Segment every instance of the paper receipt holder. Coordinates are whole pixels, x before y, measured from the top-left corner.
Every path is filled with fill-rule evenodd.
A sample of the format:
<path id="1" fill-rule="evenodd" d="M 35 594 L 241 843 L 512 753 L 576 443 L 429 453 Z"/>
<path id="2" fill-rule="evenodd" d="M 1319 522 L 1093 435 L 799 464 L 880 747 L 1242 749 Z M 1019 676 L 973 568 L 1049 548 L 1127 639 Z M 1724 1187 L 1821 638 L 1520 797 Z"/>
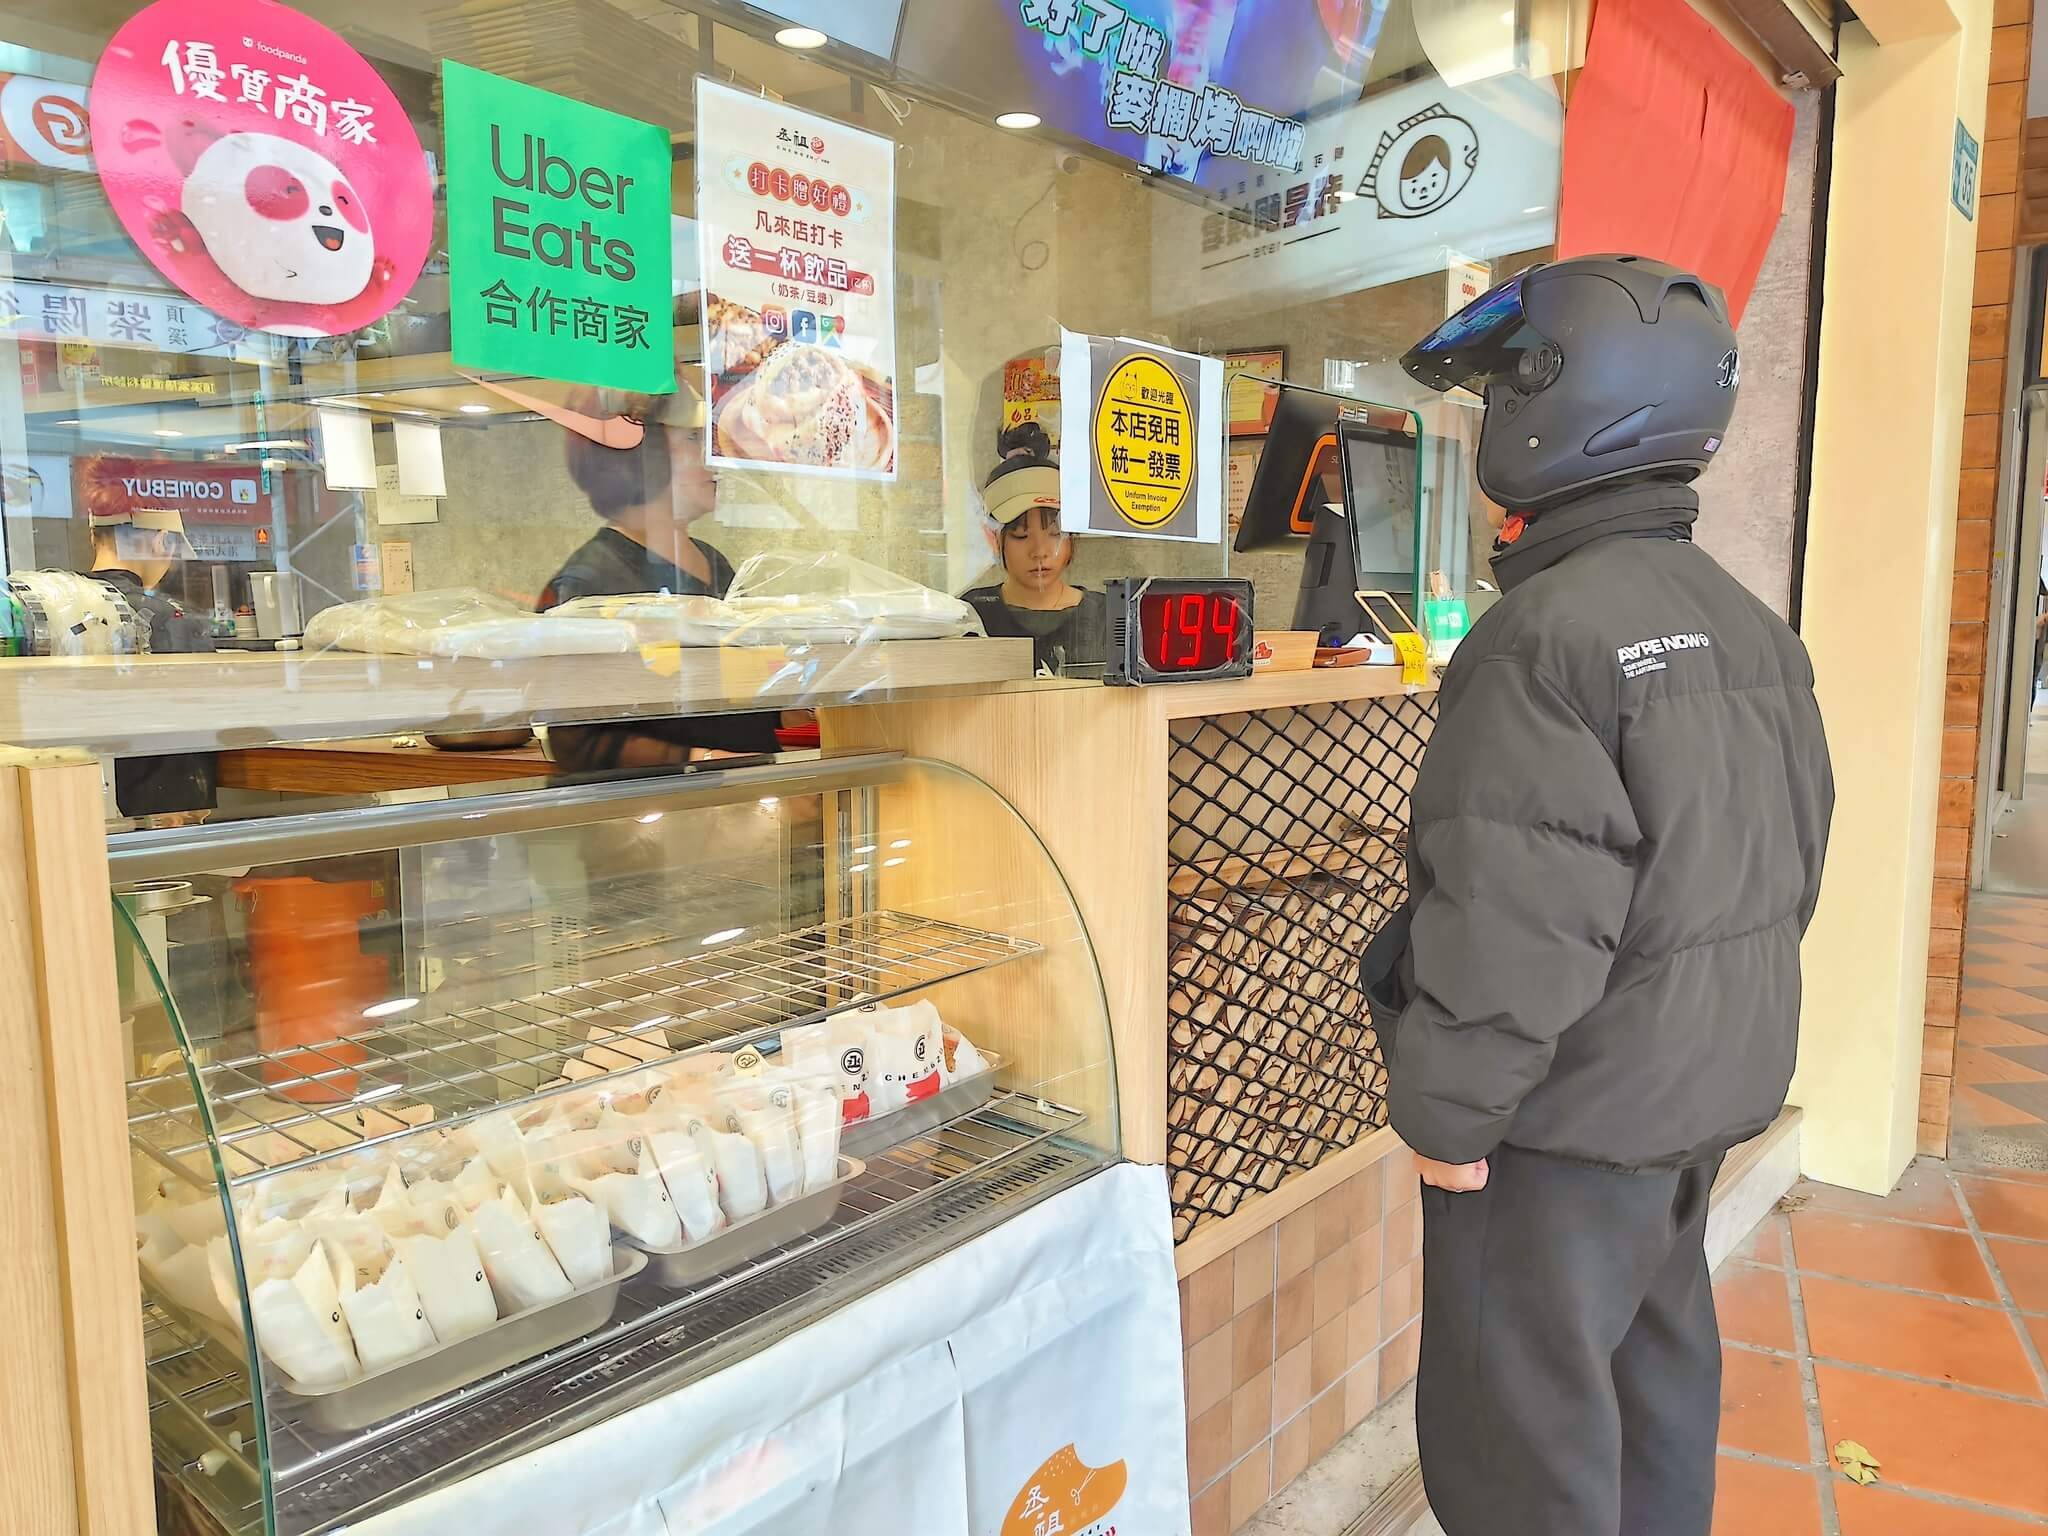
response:
<path id="1" fill-rule="evenodd" d="M 1354 591 L 1354 597 L 1373 628 L 1393 646 L 1401 662 L 1404 686 L 1425 687 L 1429 680 L 1428 647 L 1413 619 L 1388 591 Z M 1383 609 L 1374 607 L 1376 603 L 1385 605 Z"/>

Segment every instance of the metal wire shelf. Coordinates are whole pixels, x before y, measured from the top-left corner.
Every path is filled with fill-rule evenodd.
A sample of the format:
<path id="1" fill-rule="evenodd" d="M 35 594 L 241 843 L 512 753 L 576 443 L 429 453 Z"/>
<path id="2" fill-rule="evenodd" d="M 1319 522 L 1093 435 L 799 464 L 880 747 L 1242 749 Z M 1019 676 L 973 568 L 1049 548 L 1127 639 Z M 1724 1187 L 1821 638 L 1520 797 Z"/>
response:
<path id="1" fill-rule="evenodd" d="M 595 1084 L 673 1057 L 713 1048 L 733 1049 L 863 999 L 886 1000 L 1038 952 L 1040 945 L 937 919 L 884 910 L 855 916 L 496 1003 L 469 1006 L 425 1019 L 386 1020 L 342 1038 L 277 1051 L 240 1053 L 196 1068 L 217 1132 L 209 1137 L 184 1069 L 130 1083 L 129 1128 L 136 1148 L 183 1179 L 208 1190 L 214 1182 L 203 1155 L 211 1141 L 231 1185 L 241 1185 L 412 1134 L 428 1112 L 442 1129 L 513 1102 Z M 555 1083 L 573 1058 L 600 1071 L 571 1083 Z"/>
<path id="2" fill-rule="evenodd" d="M 309 1536 L 361 1518 L 437 1482 L 449 1481 L 671 1391 L 875 1288 L 905 1269 L 1101 1167 L 1102 1155 L 1067 1139 L 1086 1119 L 1078 1111 L 1007 1091 L 968 1114 L 871 1158 L 828 1224 L 680 1294 L 642 1279 L 627 1283 L 611 1323 L 594 1334 L 352 1436 L 326 1434 L 280 1410 L 288 1400 L 269 1396 L 269 1455 L 280 1536 Z M 178 1481 L 204 1498 L 230 1532 L 250 1528 L 259 1511 L 232 1495 L 255 1477 L 253 1438 L 231 1450 L 224 1425 L 249 1419 L 246 1369 L 223 1344 L 151 1307 L 153 1335 L 171 1340 L 164 1364 L 188 1361 L 189 1380 L 159 1384 L 157 1350 L 152 1349 L 152 1399 L 208 1424 L 207 1444 L 236 1464 L 225 1476 L 188 1455 Z M 204 1391 L 220 1399 L 191 1404 Z"/>

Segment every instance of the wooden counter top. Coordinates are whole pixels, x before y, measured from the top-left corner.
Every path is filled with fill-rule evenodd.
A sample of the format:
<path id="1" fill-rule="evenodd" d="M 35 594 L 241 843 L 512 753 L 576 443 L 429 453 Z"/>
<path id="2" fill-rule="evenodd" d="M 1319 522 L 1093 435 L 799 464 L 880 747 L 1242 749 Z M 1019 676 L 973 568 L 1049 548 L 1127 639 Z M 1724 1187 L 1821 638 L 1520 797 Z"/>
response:
<path id="1" fill-rule="evenodd" d="M 864 646 L 651 648 L 646 653 L 501 660 L 421 658 L 340 652 L 13 659 L 0 661 L 0 744 L 27 747 L 82 745 L 111 755 L 245 748 L 397 732 L 481 730 L 515 725 L 890 700 L 956 689 L 981 691 L 1029 678 L 1032 648 L 1026 640 L 894 640 Z"/>
<path id="2" fill-rule="evenodd" d="M 1249 678 L 1203 683 L 1156 685 L 1150 689 L 1166 719 L 1178 719 L 1325 703 L 1397 696 L 1406 693 L 1429 693 L 1435 691 L 1435 674 L 1427 685 L 1415 688 L 1403 683 L 1399 664 L 1253 673 Z"/>
<path id="3" fill-rule="evenodd" d="M 218 780 L 222 787 L 316 795 L 349 795 L 457 784 L 542 778 L 554 770 L 536 743 L 514 750 L 467 751 L 438 749 L 428 745 L 402 746 L 390 737 L 231 750 L 220 755 Z"/>

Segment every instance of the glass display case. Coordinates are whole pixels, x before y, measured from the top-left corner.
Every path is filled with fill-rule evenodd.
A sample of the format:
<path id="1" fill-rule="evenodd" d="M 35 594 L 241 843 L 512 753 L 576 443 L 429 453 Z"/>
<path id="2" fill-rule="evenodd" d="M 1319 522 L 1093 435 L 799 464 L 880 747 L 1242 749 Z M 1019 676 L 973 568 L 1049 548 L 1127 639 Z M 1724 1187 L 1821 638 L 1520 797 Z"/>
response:
<path id="1" fill-rule="evenodd" d="M 754 1351 L 1116 1159 L 1120 1149 L 1107 1007 L 1094 953 L 1063 879 L 1026 823 L 976 777 L 931 762 L 877 754 L 619 781 L 439 790 L 116 837 L 110 841 L 153 1441 L 161 1498 L 192 1528 L 302 1535 L 339 1528 L 669 1392 Z"/>

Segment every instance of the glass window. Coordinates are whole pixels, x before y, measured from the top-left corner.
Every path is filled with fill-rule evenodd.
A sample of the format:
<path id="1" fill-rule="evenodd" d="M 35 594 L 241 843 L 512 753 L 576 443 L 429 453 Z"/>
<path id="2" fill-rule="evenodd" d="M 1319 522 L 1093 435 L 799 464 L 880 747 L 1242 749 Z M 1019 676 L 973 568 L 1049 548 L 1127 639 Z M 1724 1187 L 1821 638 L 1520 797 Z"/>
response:
<path id="1" fill-rule="evenodd" d="M 1276 381 L 1412 412 L 1421 487 L 1409 597 L 1483 601 L 1486 532 L 1471 474 L 1478 402 L 1423 394 L 1398 369 L 1400 352 L 1476 293 L 1544 254 L 1554 238 L 1563 84 L 1581 29 L 1566 0 L 1128 0 L 887 0 L 831 7 L 568 3 L 304 5 L 335 43 L 278 46 L 270 69 L 205 48 L 202 22 L 232 10 L 167 0 L 166 51 L 128 47 L 111 75 L 107 13 L 0 7 L 0 431 L 12 650 L 179 650 L 287 642 L 324 609 L 374 596 L 473 589 L 523 611 L 570 597 L 654 591 L 718 596 L 750 557 L 767 552 L 854 558 L 945 594 L 971 593 L 992 631 L 1032 634 L 1042 659 L 1085 673 L 1103 641 L 1087 622 L 1045 618 L 1114 575 L 1249 574 L 1264 628 L 1287 623 L 1301 578 L 1296 544 L 1236 554 L 1228 527 L 1189 543 L 1091 533 L 1054 476 L 990 476 L 1009 456 L 1067 458 L 1061 335 L 1116 337 L 1225 362 L 1234 387 L 1200 400 L 1223 503 L 1241 502 L 1255 478 Z M 452 315 L 467 302 L 550 360 L 635 326 L 643 365 L 674 359 L 677 390 L 593 386 L 587 364 L 482 368 Z M 481 153 L 444 111 L 444 59 L 551 95 L 519 142 L 491 140 L 503 186 L 477 185 Z M 622 115 L 664 186 L 596 163 L 577 103 Z M 596 304 L 576 284 L 623 265 L 672 272 L 648 315 L 641 281 Z M 770 153 L 793 137 L 842 167 L 866 157 L 874 179 L 807 178 Z M 467 252 L 463 222 L 527 257 L 518 283 Z M 526 180 L 542 191 L 573 189 L 581 217 L 556 219 Z M 631 260 L 605 241 L 631 202 Z M 752 201 L 742 247 L 727 226 Z"/>

